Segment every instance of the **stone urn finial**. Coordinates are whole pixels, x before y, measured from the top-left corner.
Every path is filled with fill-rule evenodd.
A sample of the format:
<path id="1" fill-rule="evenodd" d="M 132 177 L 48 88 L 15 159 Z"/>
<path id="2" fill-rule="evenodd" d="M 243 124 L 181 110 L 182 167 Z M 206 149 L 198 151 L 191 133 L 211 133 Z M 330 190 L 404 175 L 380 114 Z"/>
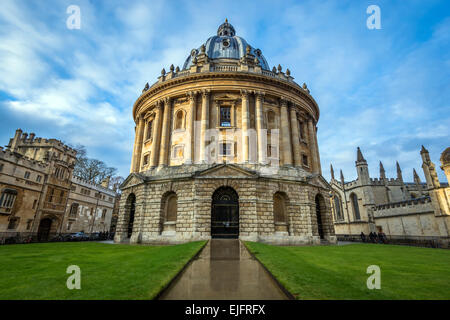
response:
<path id="1" fill-rule="evenodd" d="M 163 68 L 161 72 L 161 74 L 163 77 L 166 73 L 165 69 Z"/>
<path id="2" fill-rule="evenodd" d="M 289 69 L 287 67 L 286 71 L 286 75 L 289 76 L 291 75 L 289 74 L 291 74 Z"/>
<path id="3" fill-rule="evenodd" d="M 203 43 L 200 49 L 201 51 L 201 53 L 205 53 L 206 49 L 205 45 Z"/>
<path id="4" fill-rule="evenodd" d="M 273 73 L 276 73 L 276 67 L 274 66 L 272 70 Z"/>
<path id="5" fill-rule="evenodd" d="M 179 66 L 177 66 L 175 70 L 175 71 L 177 74 L 180 70 Z"/>
<path id="6" fill-rule="evenodd" d="M 246 53 L 249 54 L 250 54 L 251 50 L 250 46 L 248 44 L 246 47 Z"/>
<path id="7" fill-rule="evenodd" d="M 281 72 L 282 70 L 282 68 L 280 64 L 279 63 L 277 70 L 278 68 L 278 72 Z"/>
<path id="8" fill-rule="evenodd" d="M 171 64 L 170 69 L 171 72 L 174 72 L 175 69 L 173 64 Z"/>

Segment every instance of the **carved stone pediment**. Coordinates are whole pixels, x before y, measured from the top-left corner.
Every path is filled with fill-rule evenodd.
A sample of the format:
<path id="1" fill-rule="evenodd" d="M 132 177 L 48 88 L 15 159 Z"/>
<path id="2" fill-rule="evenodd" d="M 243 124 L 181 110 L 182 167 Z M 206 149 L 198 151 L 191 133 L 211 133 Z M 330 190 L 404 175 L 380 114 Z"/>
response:
<path id="1" fill-rule="evenodd" d="M 226 164 L 222 164 L 197 173 L 196 176 L 201 177 L 224 177 L 228 178 L 245 177 L 256 177 L 256 173 L 252 171 L 244 169 L 234 165 Z"/>
<path id="2" fill-rule="evenodd" d="M 331 190 L 331 186 L 321 175 L 319 176 L 315 176 L 311 178 L 309 182 L 312 184 L 322 188 Z"/>
<path id="3" fill-rule="evenodd" d="M 120 186 L 120 189 L 124 189 L 132 187 L 132 186 L 140 184 L 144 182 L 144 181 L 143 177 L 139 174 L 135 173 L 131 173 Z"/>

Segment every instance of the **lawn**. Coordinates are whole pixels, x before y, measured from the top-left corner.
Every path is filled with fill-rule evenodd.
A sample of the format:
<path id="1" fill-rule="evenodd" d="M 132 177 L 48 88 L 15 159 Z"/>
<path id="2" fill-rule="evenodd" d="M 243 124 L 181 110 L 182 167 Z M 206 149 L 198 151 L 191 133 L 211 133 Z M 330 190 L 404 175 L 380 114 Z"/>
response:
<path id="1" fill-rule="evenodd" d="M 202 241 L 170 246 L 154 246 L 116 245 L 90 242 L 25 244 L 0 246 L 0 299 L 153 299 L 166 284 L 179 272 L 192 256 L 198 252 L 205 242 Z M 65 272 L 69 265 L 78 265 L 81 270 L 81 289 L 69 290 L 65 284 L 70 275 Z"/>
<path id="2" fill-rule="evenodd" d="M 298 299 L 450 299 L 450 250 L 389 245 L 367 244 L 355 244 L 339 246 L 314 246 L 308 247 L 274 246 L 252 242 L 246 242 L 246 247 L 260 260 L 282 285 Z M 379 265 L 381 272 L 381 289 L 368 290 L 366 283 L 369 276 L 366 272 L 368 265 Z"/>

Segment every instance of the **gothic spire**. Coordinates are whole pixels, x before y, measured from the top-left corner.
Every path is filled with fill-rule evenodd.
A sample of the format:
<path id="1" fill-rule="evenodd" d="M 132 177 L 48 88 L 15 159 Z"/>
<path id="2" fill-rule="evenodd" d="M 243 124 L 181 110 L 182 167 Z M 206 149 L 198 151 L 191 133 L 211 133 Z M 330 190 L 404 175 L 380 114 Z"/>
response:
<path id="1" fill-rule="evenodd" d="M 357 148 L 357 160 L 358 162 L 362 161 L 366 161 L 363 156 L 359 146 Z"/>
<path id="2" fill-rule="evenodd" d="M 396 163 L 397 175 L 397 179 L 402 181 L 403 180 L 402 177 L 402 172 L 399 164 L 397 160 Z"/>
<path id="3" fill-rule="evenodd" d="M 415 183 L 417 184 L 421 184 L 421 182 L 420 178 L 417 173 L 414 167 L 413 169 L 413 178 Z"/>
<path id="4" fill-rule="evenodd" d="M 386 179 L 385 170 L 381 161 L 380 161 L 379 165 L 380 169 L 380 181 L 381 179 L 385 180 Z"/>
<path id="5" fill-rule="evenodd" d="M 332 165 L 330 162 L 330 166 L 331 178 L 333 180 L 335 180 L 334 174 L 334 170 Z"/>
<path id="6" fill-rule="evenodd" d="M 345 181 L 344 180 L 344 176 L 341 168 L 340 171 L 340 179 L 343 186 L 344 186 Z"/>

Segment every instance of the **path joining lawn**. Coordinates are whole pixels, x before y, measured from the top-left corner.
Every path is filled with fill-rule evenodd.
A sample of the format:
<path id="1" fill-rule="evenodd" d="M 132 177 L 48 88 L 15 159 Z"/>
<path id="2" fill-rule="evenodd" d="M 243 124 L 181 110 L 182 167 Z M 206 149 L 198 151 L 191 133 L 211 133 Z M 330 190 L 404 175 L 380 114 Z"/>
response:
<path id="1" fill-rule="evenodd" d="M 161 290 L 206 243 L 201 241 L 184 244 L 169 246 L 153 246 L 117 245 L 88 242 L 66 243 L 50 243 L 11 245 L 0 246 L 0 269 L 2 274 L 0 278 L 0 299 L 153 299 Z M 70 274 L 66 274 L 66 270 L 69 265 L 78 265 L 81 270 L 81 290 L 69 290 L 65 284 Z"/>
<path id="2" fill-rule="evenodd" d="M 289 291 L 298 299 L 450 299 L 450 250 L 389 245 L 367 244 L 355 244 L 343 246 L 320 246 L 302 247 L 274 246 L 252 242 L 246 242 L 246 247 L 260 260 L 285 288 Z M 366 283 L 369 276 L 366 272 L 369 265 L 378 265 L 381 270 L 381 290 L 368 290 Z"/>

